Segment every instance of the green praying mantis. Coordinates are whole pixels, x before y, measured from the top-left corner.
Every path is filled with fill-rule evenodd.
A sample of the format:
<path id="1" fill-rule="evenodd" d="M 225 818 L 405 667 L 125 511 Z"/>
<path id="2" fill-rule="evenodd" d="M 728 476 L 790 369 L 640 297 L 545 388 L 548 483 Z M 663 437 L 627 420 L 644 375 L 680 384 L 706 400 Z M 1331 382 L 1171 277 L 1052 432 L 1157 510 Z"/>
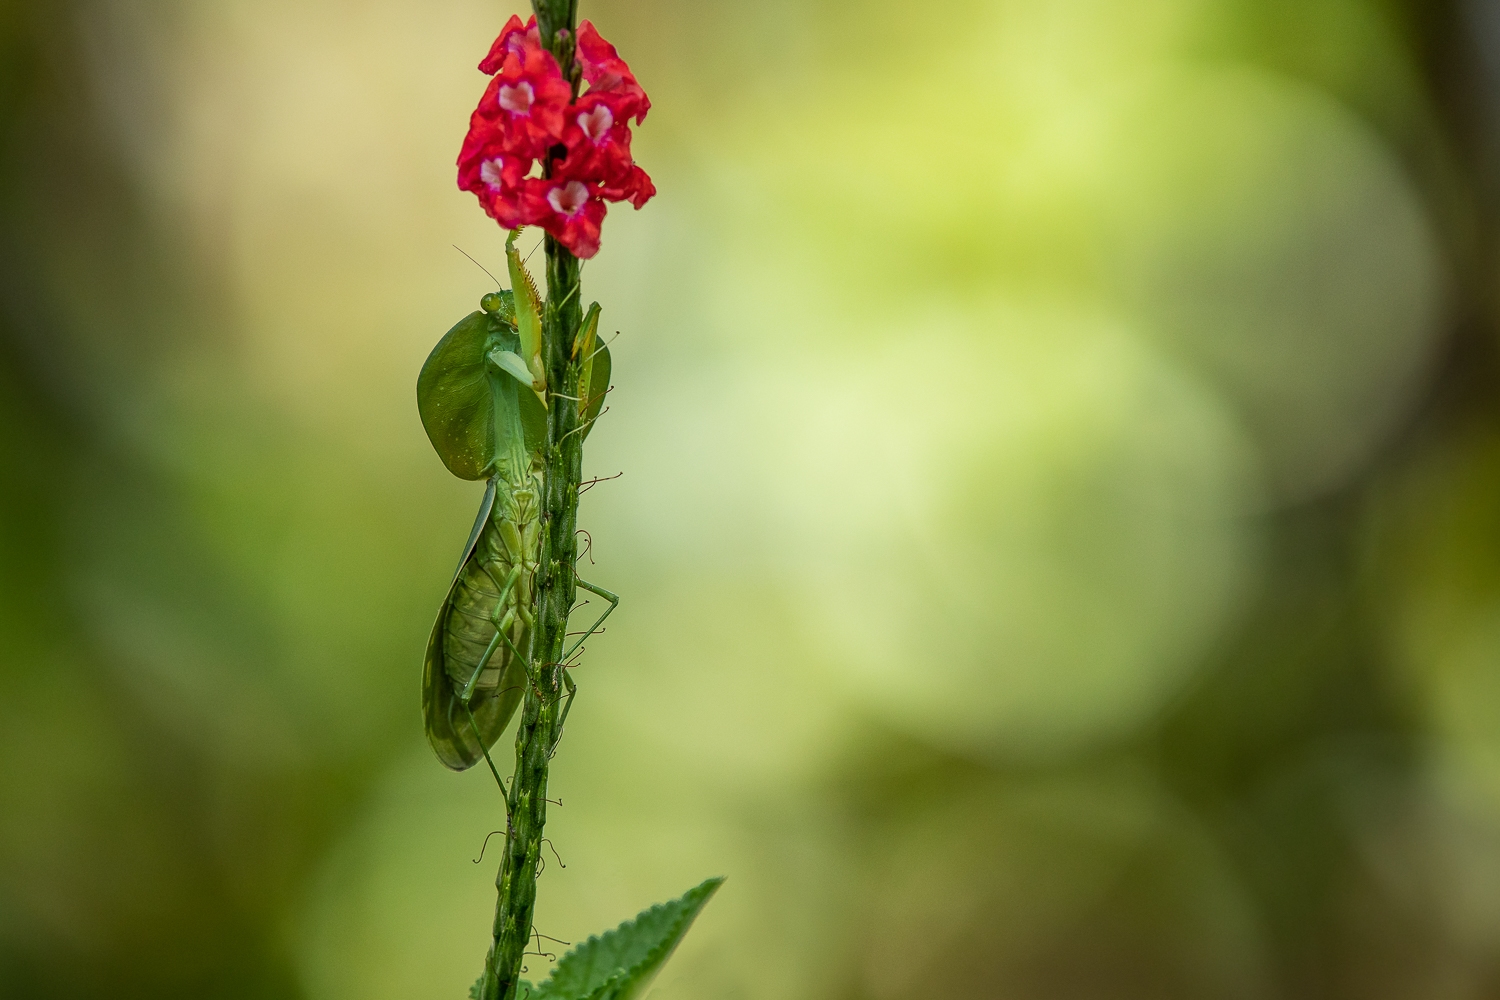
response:
<path id="1" fill-rule="evenodd" d="M 418 376 L 418 410 L 431 443 L 450 472 L 462 479 L 487 481 L 481 506 L 428 639 L 423 670 L 423 711 L 427 737 L 438 758 L 450 769 L 465 770 L 483 758 L 506 791 L 488 751 L 505 729 L 529 685 L 537 684 L 533 637 L 535 585 L 539 570 L 544 459 L 548 447 L 548 406 L 577 405 L 579 433 L 585 438 L 600 414 L 612 371 L 609 351 L 597 336 L 600 305 L 592 304 L 573 345 L 573 358 L 584 363 L 577 398 L 548 389 L 543 362 L 543 329 L 540 296 L 515 247 L 516 229 L 505 242 L 511 290 L 485 294 L 479 310 L 462 319 L 437 343 Z M 605 599 L 610 605 L 562 656 L 564 665 L 618 605 L 617 595 L 576 577 L 576 585 Z M 567 695 L 557 732 L 572 706 L 577 684 L 562 670 Z"/>

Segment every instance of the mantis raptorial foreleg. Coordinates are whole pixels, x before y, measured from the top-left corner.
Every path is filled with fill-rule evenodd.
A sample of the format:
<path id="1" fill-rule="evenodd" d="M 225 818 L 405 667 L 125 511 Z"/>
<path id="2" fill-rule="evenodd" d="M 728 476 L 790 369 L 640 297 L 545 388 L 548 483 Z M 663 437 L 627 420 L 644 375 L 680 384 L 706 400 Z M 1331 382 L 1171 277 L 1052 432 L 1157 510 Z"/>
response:
<path id="1" fill-rule="evenodd" d="M 566 662 L 591 635 L 595 633 L 618 605 L 620 599 L 617 595 L 575 576 L 575 581 L 578 586 L 606 599 L 610 602 L 610 607 L 605 610 L 583 635 L 578 638 L 562 657 L 562 679 L 567 692 L 567 698 L 559 720 L 557 734 L 548 752 L 549 757 L 554 753 L 576 693 L 576 684 L 567 672 Z"/>

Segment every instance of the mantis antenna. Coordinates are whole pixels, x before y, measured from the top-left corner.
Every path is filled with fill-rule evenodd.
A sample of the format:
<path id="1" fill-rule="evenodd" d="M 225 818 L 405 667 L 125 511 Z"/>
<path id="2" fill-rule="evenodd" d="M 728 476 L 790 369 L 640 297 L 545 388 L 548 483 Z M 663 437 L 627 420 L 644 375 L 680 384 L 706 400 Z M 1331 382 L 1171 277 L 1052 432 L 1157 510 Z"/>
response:
<path id="1" fill-rule="evenodd" d="M 503 286 L 482 264 L 461 248 L 456 245 L 452 245 L 454 249 L 458 251 L 476 265 L 494 281 L 499 289 L 503 290 Z"/>

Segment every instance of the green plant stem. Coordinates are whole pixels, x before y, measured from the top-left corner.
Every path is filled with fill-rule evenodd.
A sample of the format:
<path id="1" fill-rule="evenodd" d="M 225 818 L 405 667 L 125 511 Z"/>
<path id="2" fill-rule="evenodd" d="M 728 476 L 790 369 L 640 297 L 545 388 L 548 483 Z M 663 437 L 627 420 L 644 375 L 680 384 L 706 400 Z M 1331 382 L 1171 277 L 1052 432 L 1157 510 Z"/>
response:
<path id="1" fill-rule="evenodd" d="M 546 242 L 548 298 L 544 319 L 548 383 L 557 388 L 549 403 L 549 444 L 546 451 L 541 517 L 542 531 L 533 650 L 534 680 L 526 692 L 516 739 L 516 768 L 510 795 L 512 825 L 497 883 L 498 899 L 488 971 L 493 974 L 494 993 L 485 992 L 483 1000 L 513 1000 L 532 925 L 541 842 L 546 819 L 549 755 L 558 740 L 562 692 L 562 658 L 570 613 L 575 601 L 576 522 L 582 454 L 577 407 L 567 396 L 577 397 L 582 366 L 571 359 L 571 347 L 582 318 L 578 305 L 579 261 L 549 237 Z"/>
<path id="2" fill-rule="evenodd" d="M 572 433 L 578 427 L 578 397 L 582 365 L 572 358 L 572 348 L 582 320 L 579 260 L 549 236 L 545 240 L 547 299 L 543 317 L 544 359 L 549 389 L 548 430 L 541 512 L 542 535 L 535 598 L 531 682 L 525 695 L 516 740 L 516 765 L 509 796 L 511 822 L 497 884 L 497 903 L 492 942 L 480 991 L 482 1000 L 514 1000 L 532 927 L 541 844 L 546 818 L 549 758 L 558 741 L 562 691 L 562 658 L 570 614 L 575 600 L 576 523 L 582 456 L 582 434 Z M 552 50 L 567 77 L 572 79 L 572 36 L 577 0 L 535 0 L 543 43 Z"/>
<path id="3" fill-rule="evenodd" d="M 577 0 L 533 0 L 532 5 L 536 15 L 541 43 L 550 50 L 557 59 L 565 78 L 571 78 L 572 44 L 560 45 L 557 36 L 558 30 L 566 30 L 571 34 L 576 24 Z"/>

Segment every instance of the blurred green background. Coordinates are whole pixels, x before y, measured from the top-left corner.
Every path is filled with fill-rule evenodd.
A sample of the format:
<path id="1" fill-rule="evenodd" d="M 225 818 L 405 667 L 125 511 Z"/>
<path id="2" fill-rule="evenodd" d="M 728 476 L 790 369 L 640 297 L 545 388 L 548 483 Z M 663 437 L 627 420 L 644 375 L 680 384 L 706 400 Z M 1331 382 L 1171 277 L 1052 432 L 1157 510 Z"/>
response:
<path id="1" fill-rule="evenodd" d="M 655 987 L 658 999 L 1500 998 L 1500 300 L 1494 295 L 1500 160 L 1500 14 L 1484 0 L 1074 0 L 933 4 L 583 2 L 656 102 L 634 145 L 662 192 L 642 213 L 615 207 L 583 279 L 615 340 L 615 392 L 586 455 L 589 474 L 625 474 L 586 494 L 593 578 L 625 598 L 582 669 L 555 791 L 538 929 L 571 942 L 720 872 L 730 880 Z M 447 476 L 418 425 L 412 385 L 428 349 L 492 285 L 451 243 L 499 271 L 503 235 L 454 184 L 453 158 L 485 79 L 473 68 L 512 9 L 489 2 L 5 0 L 0 6 L 0 995 L 9 998 L 461 998 L 480 967 L 492 911 L 495 858 L 471 862 L 502 816 L 488 775 L 445 772 L 425 746 L 417 707 L 421 650 L 480 491 Z"/>

